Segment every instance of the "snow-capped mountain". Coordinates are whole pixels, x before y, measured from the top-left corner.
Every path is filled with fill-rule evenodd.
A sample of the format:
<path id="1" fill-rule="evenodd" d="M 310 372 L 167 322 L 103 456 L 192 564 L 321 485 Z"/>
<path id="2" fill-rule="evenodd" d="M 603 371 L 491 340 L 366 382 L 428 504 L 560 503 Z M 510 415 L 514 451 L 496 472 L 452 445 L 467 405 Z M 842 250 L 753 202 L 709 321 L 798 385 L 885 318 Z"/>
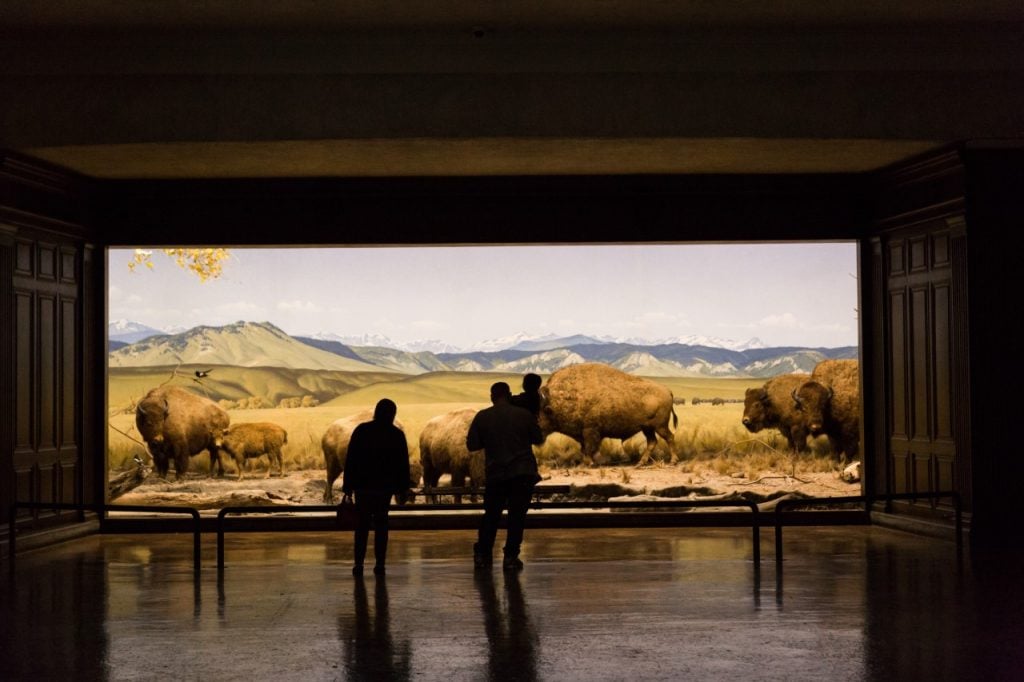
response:
<path id="1" fill-rule="evenodd" d="M 119 319 L 110 322 L 108 325 L 108 340 L 129 344 L 134 343 L 143 339 L 158 335 L 166 334 L 167 332 L 140 323 L 125 319 Z"/>
<path id="2" fill-rule="evenodd" d="M 404 351 L 412 353 L 427 352 L 437 353 L 450 352 L 461 352 L 462 348 L 437 339 L 425 339 L 402 342 L 395 341 L 383 334 L 370 334 L 342 336 L 331 332 L 317 332 L 319 333 L 297 335 L 296 338 L 314 339 L 320 341 L 332 341 L 348 346 L 356 346 L 386 348 Z"/>
<path id="3" fill-rule="evenodd" d="M 518 333 L 508 336 L 485 340 L 472 345 L 465 349 L 466 352 L 492 352 L 510 349 L 514 349 L 521 344 L 528 343 L 540 343 L 558 338 L 556 334 L 538 335 L 531 335 L 524 332 L 518 332 Z"/>
<path id="4" fill-rule="evenodd" d="M 222 327 L 197 327 L 180 334 L 152 336 L 123 347 L 111 337 L 110 366 L 155 366 L 182 363 L 206 363 L 253 367 L 262 365 L 310 369 L 329 369 L 353 371 L 389 371 L 409 375 L 443 371 L 472 372 L 504 372 L 549 374 L 563 367 L 584 362 L 601 362 L 635 375 L 690 377 L 768 377 L 791 372 L 809 372 L 824 358 L 857 358 L 857 348 L 764 347 L 756 338 L 738 345 L 740 350 L 710 344 L 725 341 L 708 337 L 687 337 L 683 340 L 701 342 L 652 344 L 620 341 L 581 335 L 530 337 L 520 334 L 484 343 L 498 350 L 407 350 L 386 345 L 389 341 L 385 336 L 368 334 L 354 338 L 361 343 L 344 344 L 340 335 L 291 336 L 269 323 L 240 322 Z M 118 321 L 126 334 L 132 325 Z"/>

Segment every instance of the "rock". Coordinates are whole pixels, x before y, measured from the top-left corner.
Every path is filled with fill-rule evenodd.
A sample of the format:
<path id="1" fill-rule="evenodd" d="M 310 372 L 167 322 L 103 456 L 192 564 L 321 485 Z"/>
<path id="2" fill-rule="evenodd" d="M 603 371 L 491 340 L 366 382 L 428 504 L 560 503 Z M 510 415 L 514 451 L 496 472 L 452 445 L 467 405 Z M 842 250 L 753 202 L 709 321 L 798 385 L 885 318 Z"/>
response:
<path id="1" fill-rule="evenodd" d="M 860 481 L 861 477 L 861 462 L 858 461 L 851 464 L 844 469 L 840 476 L 842 480 L 848 483 L 852 483 Z"/>

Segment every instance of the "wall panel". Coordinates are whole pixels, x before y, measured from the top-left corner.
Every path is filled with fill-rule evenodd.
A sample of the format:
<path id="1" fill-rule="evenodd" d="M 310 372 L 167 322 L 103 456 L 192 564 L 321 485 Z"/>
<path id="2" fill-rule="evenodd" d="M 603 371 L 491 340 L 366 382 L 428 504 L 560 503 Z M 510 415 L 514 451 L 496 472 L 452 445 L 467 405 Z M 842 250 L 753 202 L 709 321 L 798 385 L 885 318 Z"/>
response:
<path id="1" fill-rule="evenodd" d="M 954 416 L 957 402 L 954 380 L 954 353 L 957 348 L 953 325 L 955 288 L 963 284 L 953 279 L 954 254 L 950 222 L 945 219 L 923 221 L 911 228 L 895 231 L 884 238 L 891 258 L 886 278 L 888 309 L 887 313 L 886 354 L 889 359 L 890 380 L 886 398 L 889 408 L 887 455 L 892 467 L 891 492 L 900 493 L 928 492 L 957 489 L 958 484 Z M 894 255 L 905 256 L 905 263 Z"/>

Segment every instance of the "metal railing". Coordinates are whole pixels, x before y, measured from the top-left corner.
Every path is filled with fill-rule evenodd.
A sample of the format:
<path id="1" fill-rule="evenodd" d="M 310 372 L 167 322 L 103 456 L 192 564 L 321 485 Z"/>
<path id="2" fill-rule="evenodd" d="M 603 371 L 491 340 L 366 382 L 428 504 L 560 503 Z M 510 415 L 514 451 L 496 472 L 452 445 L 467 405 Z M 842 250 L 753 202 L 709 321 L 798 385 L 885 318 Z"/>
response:
<path id="1" fill-rule="evenodd" d="M 531 509 L 541 510 L 552 509 L 674 509 L 726 507 L 743 507 L 751 510 L 750 523 L 752 534 L 752 552 L 755 571 L 760 571 L 760 513 L 756 503 L 744 500 L 646 500 L 642 501 L 568 502 L 551 502 L 535 501 L 531 503 Z M 219 573 L 224 570 L 226 518 L 231 515 L 287 513 L 299 512 L 308 513 L 337 513 L 340 505 L 265 505 L 261 506 L 239 506 L 222 508 L 217 514 L 217 565 Z M 455 504 L 391 505 L 391 513 L 443 511 L 483 511 L 483 505 L 478 503 Z M 673 513 L 665 511 L 666 516 Z"/>
<path id="2" fill-rule="evenodd" d="M 93 505 L 69 503 L 39 502 L 15 502 L 10 506 L 9 527 L 9 556 L 12 572 L 15 564 L 16 548 L 16 533 L 17 509 L 68 510 L 83 513 L 90 511 L 102 516 L 111 511 L 117 511 L 170 514 L 187 514 L 193 517 L 193 570 L 197 577 L 200 573 L 201 563 L 201 550 L 200 517 L 198 510 L 190 507 L 135 505 L 117 505 L 97 504 Z"/>
<path id="3" fill-rule="evenodd" d="M 876 502 L 890 502 L 896 500 L 913 500 L 950 498 L 953 502 L 955 517 L 955 539 L 958 555 L 962 554 L 962 510 L 960 494 L 953 491 L 883 494 L 860 496 L 804 498 L 781 500 L 775 508 L 775 553 L 777 574 L 781 574 L 783 557 L 783 533 L 782 512 L 787 509 L 819 505 L 828 505 L 862 503 L 865 508 Z"/>

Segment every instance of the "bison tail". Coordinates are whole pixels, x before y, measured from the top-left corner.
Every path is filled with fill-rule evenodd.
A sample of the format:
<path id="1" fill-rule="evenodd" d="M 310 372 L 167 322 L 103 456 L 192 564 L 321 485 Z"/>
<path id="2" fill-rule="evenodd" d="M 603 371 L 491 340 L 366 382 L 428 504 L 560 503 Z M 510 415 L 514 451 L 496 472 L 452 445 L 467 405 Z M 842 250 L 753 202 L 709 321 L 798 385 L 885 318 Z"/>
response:
<path id="1" fill-rule="evenodd" d="M 679 420 L 673 404 L 672 411 L 672 419 L 673 423 L 672 425 L 673 431 L 675 431 L 678 425 Z"/>
<path id="2" fill-rule="evenodd" d="M 284 431 L 283 434 L 283 443 L 286 444 L 288 443 L 287 431 Z"/>

